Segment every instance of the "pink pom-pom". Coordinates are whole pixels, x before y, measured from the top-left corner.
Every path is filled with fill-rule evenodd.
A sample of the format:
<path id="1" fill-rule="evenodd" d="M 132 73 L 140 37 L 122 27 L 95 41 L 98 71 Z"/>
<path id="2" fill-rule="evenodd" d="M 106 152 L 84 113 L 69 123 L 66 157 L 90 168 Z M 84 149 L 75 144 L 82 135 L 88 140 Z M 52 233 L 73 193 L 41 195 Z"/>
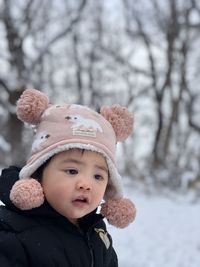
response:
<path id="1" fill-rule="evenodd" d="M 103 203 L 101 209 L 101 214 L 107 219 L 109 223 L 119 228 L 123 228 L 127 227 L 130 223 L 134 221 L 136 214 L 136 210 L 134 205 L 131 200 L 125 198 L 121 198 L 119 199 L 110 199 Z"/>
<path id="2" fill-rule="evenodd" d="M 36 180 L 32 178 L 28 178 L 26 179 L 22 179 L 17 181 L 13 186 L 10 193 L 10 199 L 16 207 L 17 207 L 22 210 L 27 210 L 38 207 L 42 205 L 44 201 L 44 195 L 42 187 L 40 183 Z"/>
<path id="3" fill-rule="evenodd" d="M 133 129 L 133 116 L 128 110 L 126 107 L 123 107 L 117 104 L 110 107 L 106 106 L 103 106 L 100 111 L 101 115 L 107 120 L 109 121 L 112 126 L 114 130 L 116 135 L 117 141 L 123 141 L 128 138 L 128 136 L 132 133 Z"/>
<path id="4" fill-rule="evenodd" d="M 20 97 L 18 101 L 17 102 L 17 117 L 24 122 L 30 123 L 31 124 L 35 124 L 39 123 L 40 119 L 40 118 L 42 114 L 48 106 L 49 101 L 47 96 L 43 93 L 35 89 L 26 89 Z"/>

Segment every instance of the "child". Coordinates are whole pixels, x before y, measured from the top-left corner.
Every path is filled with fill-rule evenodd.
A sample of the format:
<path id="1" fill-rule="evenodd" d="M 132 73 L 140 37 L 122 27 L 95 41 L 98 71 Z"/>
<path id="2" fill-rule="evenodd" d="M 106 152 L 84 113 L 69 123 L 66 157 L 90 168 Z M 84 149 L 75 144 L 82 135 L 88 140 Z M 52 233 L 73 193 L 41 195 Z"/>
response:
<path id="1" fill-rule="evenodd" d="M 6 206 L 0 206 L 0 266 L 5 267 L 11 266 L 22 267 L 50 267 L 54 266 L 59 267 L 79 266 L 110 267 L 118 266 L 117 257 L 112 245 L 112 240 L 102 219 L 106 217 L 109 223 L 120 228 L 125 227 L 135 219 L 135 206 L 129 199 L 123 198 L 120 178 L 115 163 L 115 154 L 116 142 L 125 140 L 131 133 L 133 125 L 133 118 L 126 108 L 117 105 L 101 108 L 100 114 L 84 106 L 67 104 L 59 105 L 49 105 L 47 96 L 34 89 L 27 89 L 23 93 L 17 103 L 17 116 L 24 122 L 35 125 L 35 135 L 31 150 L 31 154 L 26 164 L 21 170 L 14 166 L 3 170 L 0 180 L 0 198 Z"/>

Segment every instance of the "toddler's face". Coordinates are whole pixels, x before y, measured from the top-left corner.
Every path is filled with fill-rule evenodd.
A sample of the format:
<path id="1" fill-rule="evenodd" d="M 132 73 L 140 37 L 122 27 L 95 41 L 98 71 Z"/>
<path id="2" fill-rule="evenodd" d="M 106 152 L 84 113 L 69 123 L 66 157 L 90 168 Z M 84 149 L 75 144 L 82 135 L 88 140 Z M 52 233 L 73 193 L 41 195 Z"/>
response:
<path id="1" fill-rule="evenodd" d="M 76 224 L 78 218 L 80 218 L 91 212 L 97 208 L 103 198 L 108 181 L 108 170 L 106 161 L 103 156 L 95 152 L 84 150 L 73 149 L 71 150 L 62 152 L 54 156 L 44 170 L 42 180 L 42 184 L 45 196 L 50 205 L 59 213 L 69 219 L 72 223 Z"/>

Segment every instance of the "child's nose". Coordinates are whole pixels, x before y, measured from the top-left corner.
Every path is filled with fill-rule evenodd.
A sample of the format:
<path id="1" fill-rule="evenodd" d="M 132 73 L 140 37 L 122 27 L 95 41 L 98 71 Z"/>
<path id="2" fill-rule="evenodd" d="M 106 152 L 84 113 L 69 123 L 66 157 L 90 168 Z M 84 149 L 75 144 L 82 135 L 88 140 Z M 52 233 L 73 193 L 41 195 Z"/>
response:
<path id="1" fill-rule="evenodd" d="M 77 184 L 77 189 L 79 190 L 83 190 L 90 191 L 92 187 L 91 182 L 88 180 L 84 180 L 86 179 L 79 181 Z"/>

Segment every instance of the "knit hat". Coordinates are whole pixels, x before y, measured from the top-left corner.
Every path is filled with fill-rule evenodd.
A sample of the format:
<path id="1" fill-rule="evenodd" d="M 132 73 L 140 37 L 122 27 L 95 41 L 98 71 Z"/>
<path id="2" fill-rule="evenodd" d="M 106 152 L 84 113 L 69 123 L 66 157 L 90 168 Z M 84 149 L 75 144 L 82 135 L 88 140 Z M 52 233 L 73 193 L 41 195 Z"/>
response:
<path id="1" fill-rule="evenodd" d="M 35 135 L 32 146 L 30 156 L 26 164 L 20 171 L 20 179 L 14 184 L 10 193 L 10 199 L 20 210 L 27 210 L 41 206 L 44 201 L 44 194 L 41 184 L 30 176 L 43 164 L 54 155 L 60 152 L 75 148 L 83 149 L 100 153 L 105 157 L 109 171 L 109 179 L 104 198 L 105 200 L 101 207 L 101 214 L 106 217 L 109 223 L 121 228 L 125 227 L 134 220 L 136 211 L 134 205 L 129 199 L 123 198 L 121 178 L 116 167 L 115 151 L 117 142 L 125 140 L 131 133 L 133 129 L 133 116 L 126 108 L 119 105 L 114 105 L 110 107 L 104 106 L 101 109 L 99 114 L 87 107 L 79 105 L 71 104 L 53 105 L 49 103 L 48 97 L 43 93 L 34 89 L 26 89 L 17 102 L 17 115 L 20 120 L 35 126 Z"/>

